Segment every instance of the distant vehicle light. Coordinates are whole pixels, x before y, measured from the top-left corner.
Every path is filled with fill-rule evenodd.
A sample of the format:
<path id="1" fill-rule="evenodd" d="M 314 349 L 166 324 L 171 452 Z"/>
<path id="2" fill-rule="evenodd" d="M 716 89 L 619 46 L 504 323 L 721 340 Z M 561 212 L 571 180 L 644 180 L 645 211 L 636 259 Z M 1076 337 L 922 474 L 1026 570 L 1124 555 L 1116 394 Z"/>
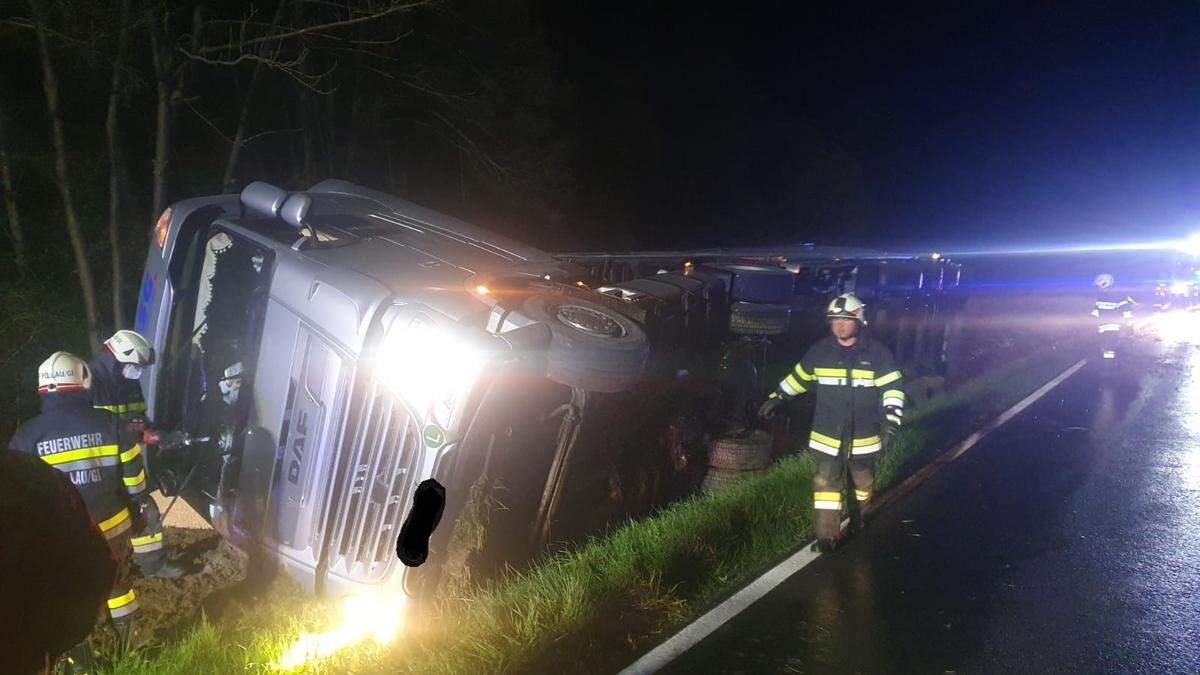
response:
<path id="1" fill-rule="evenodd" d="M 167 208 L 160 215 L 155 225 L 154 232 L 155 241 L 160 252 L 165 254 L 165 245 L 168 234 L 172 212 L 171 208 Z"/>
<path id="2" fill-rule="evenodd" d="M 1172 294 L 1177 295 L 1187 295 L 1190 289 L 1190 284 L 1184 281 L 1180 281 L 1172 284 L 1170 289 Z"/>
<path id="3" fill-rule="evenodd" d="M 935 261 L 939 260 L 941 258 L 941 254 L 937 252 L 933 252 L 930 257 Z"/>
<path id="4" fill-rule="evenodd" d="M 475 287 L 476 292 L 481 295 L 489 295 L 492 291 L 485 285 L 480 284 Z"/>
<path id="5" fill-rule="evenodd" d="M 1191 255 L 1200 257 L 1200 232 L 1198 232 L 1193 234 L 1187 239 L 1180 242 L 1179 247 L 1181 251 Z"/>

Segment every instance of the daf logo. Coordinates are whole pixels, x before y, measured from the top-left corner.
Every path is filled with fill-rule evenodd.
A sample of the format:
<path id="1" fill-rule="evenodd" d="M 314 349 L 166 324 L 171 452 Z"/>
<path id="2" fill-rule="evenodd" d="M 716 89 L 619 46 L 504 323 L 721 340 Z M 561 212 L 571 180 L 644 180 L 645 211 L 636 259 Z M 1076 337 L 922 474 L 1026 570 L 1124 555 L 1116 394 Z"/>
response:
<path id="1" fill-rule="evenodd" d="M 301 410 L 298 415 L 290 451 L 290 458 L 287 477 L 288 481 L 294 485 L 298 485 L 301 467 L 304 457 L 307 432 L 307 415 L 305 411 Z"/>

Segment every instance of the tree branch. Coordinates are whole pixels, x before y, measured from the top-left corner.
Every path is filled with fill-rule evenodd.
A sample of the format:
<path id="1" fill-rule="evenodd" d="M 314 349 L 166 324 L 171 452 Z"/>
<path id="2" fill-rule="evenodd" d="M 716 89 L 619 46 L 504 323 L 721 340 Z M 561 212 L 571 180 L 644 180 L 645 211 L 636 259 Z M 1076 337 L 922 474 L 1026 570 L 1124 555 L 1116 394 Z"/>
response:
<path id="1" fill-rule="evenodd" d="M 186 98 L 182 98 L 183 103 L 202 121 L 219 136 L 223 140 L 230 145 L 234 144 L 234 140 L 225 135 L 215 123 L 193 106 L 190 99 Z"/>
<path id="2" fill-rule="evenodd" d="M 217 45 L 205 47 L 197 51 L 200 55 L 223 51 L 239 50 L 247 47 L 274 41 L 281 41 L 312 34 L 318 34 L 328 30 L 332 30 L 374 21 L 395 14 L 416 9 L 434 4 L 434 0 L 418 0 L 414 2 L 398 4 L 383 10 L 376 11 L 362 16 L 305 27 L 274 35 L 270 35 L 223 45 Z"/>

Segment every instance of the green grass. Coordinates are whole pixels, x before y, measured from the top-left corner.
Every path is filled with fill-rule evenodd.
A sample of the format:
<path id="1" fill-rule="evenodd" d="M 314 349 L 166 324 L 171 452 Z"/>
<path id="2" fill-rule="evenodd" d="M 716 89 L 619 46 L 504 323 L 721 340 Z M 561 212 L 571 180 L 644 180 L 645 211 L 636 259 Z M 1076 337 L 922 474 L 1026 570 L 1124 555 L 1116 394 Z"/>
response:
<path id="1" fill-rule="evenodd" d="M 814 464 L 805 456 L 782 460 L 773 470 L 716 495 L 695 497 L 669 506 L 653 517 L 625 524 L 570 551 L 550 555 L 526 572 L 511 572 L 498 581 L 414 613 L 404 636 L 387 651 L 376 648 L 347 650 L 310 668 L 319 672 L 537 672 L 613 670 L 620 667 L 795 550 L 798 544 L 812 538 L 811 479 Z M 245 618 L 217 627 L 204 622 L 177 643 L 125 656 L 113 668 L 114 673 L 262 672 L 302 630 L 318 630 L 330 626 L 329 606 L 291 594 L 245 611 Z M 1036 389 L 1076 359 L 1065 352 L 1048 350 L 992 372 L 915 410 L 894 446 L 880 460 L 876 482 L 880 490 L 896 484 L 939 453 Z"/>

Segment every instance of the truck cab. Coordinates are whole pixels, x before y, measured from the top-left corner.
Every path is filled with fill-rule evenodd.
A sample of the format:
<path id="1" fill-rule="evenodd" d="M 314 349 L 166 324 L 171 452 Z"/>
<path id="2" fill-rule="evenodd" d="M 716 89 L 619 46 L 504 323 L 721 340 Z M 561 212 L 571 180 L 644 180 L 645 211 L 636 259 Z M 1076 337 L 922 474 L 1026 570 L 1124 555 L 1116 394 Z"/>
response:
<path id="1" fill-rule="evenodd" d="M 136 326 L 162 356 L 141 378 L 151 421 L 177 443 L 151 453 L 151 473 L 165 494 L 179 494 L 237 547 L 266 555 L 312 592 L 334 594 L 373 587 L 414 594 L 410 571 L 397 560 L 397 538 L 418 482 L 433 477 L 450 489 L 446 520 L 453 518 L 457 481 L 470 447 L 495 441 L 495 430 L 545 416 L 522 407 L 549 405 L 532 393 L 541 382 L 614 392 L 634 385 L 646 360 L 646 340 L 637 323 L 589 301 L 586 290 L 574 285 L 573 270 L 543 252 L 397 198 L 332 179 L 295 194 L 264 183 L 253 183 L 240 194 L 191 199 L 170 206 L 156 223 L 139 296 Z"/>

